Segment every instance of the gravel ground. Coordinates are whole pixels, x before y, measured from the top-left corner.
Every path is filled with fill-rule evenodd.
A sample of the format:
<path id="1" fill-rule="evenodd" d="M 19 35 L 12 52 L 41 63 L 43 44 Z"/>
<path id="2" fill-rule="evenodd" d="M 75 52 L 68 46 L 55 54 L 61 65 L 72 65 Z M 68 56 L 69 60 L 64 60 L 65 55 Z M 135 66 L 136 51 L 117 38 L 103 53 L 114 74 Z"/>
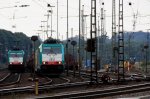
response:
<path id="1" fill-rule="evenodd" d="M 9 73 L 4 71 L 1 71 L 0 74 L 0 80 L 7 76 Z"/>
<path id="2" fill-rule="evenodd" d="M 48 96 L 55 95 L 59 93 L 63 93 L 61 92 L 65 93 L 74 92 L 92 90 L 92 91 L 97 89 L 102 90 L 106 89 L 119 87 L 123 86 L 127 86 L 125 85 L 109 85 L 97 84 L 99 85 L 87 86 L 73 87 L 65 89 L 61 89 L 57 90 L 53 89 L 48 91 L 46 91 L 43 93 L 39 93 L 39 96 Z M 36 95 L 34 95 L 34 92 L 30 92 L 32 93 L 16 94 L 11 94 L 8 96 L 1 96 L 0 99 L 7 99 L 5 98 L 10 99 L 26 99 L 30 98 L 32 99 L 36 97 Z M 110 97 L 96 98 L 99 99 L 112 99 L 121 98 L 132 97 L 139 96 L 150 95 L 150 92 L 139 92 L 141 93 L 136 93 L 124 95 L 122 95 Z M 127 85 L 132 85 L 136 83 L 136 84 L 139 83 L 145 83 L 143 82 L 132 82 L 129 84 Z M 11 97 L 16 97 L 14 98 Z"/>
<path id="3" fill-rule="evenodd" d="M 132 99 L 140 99 L 140 97 L 147 96 L 149 97 L 143 98 L 141 99 L 150 99 L 150 91 L 144 91 L 146 92 L 141 92 L 128 94 L 121 95 L 117 96 L 106 97 L 100 98 L 102 97 L 96 99 L 117 99 L 121 98 Z"/>
<path id="4" fill-rule="evenodd" d="M 66 92 L 68 93 L 74 91 L 80 91 L 95 90 L 97 89 L 102 90 L 111 88 L 115 88 L 119 87 L 126 86 L 127 84 L 121 85 L 117 85 L 115 84 L 111 85 L 97 84 L 98 85 L 87 86 L 73 87 L 65 89 L 61 89 L 57 90 L 54 89 L 46 91 L 42 93 L 39 93 L 39 96 L 41 96 L 54 95 L 59 93 Z M 33 93 L 35 92 L 28 92 L 30 93 L 10 94 L 7 96 L 0 96 L 0 99 L 23 99 L 34 98 L 37 96 Z M 123 95 L 110 97 L 98 98 L 96 99 L 113 99 L 125 97 L 131 97 L 138 96 L 149 95 L 150 93 L 149 91 L 149 93 L 147 92 L 141 92 L 139 93 L 133 94 Z M 33 82 L 28 80 L 29 77 L 31 77 L 30 73 L 24 73 L 24 75 L 22 75 L 22 80 L 20 82 L 19 86 L 30 85 L 35 83 Z M 67 78 L 71 80 L 71 82 L 80 82 L 84 81 L 83 79 L 76 76 L 77 77 L 74 77 L 70 75 L 67 77 L 65 78 Z M 135 81 L 128 83 L 128 85 L 130 85 L 145 83 L 143 81 L 139 82 L 136 82 Z M 40 78 L 39 77 L 40 81 L 38 82 L 44 82 L 48 80 L 41 78 Z M 56 81 L 54 82 L 57 82 L 57 78 Z M 66 76 L 62 76 L 64 77 Z M 26 83 L 23 83 L 24 82 Z"/>
<path id="5" fill-rule="evenodd" d="M 35 83 L 32 79 L 32 77 L 30 73 L 23 73 L 22 78 L 21 76 L 21 80 L 18 86 L 22 87 L 23 86 L 30 86 L 35 84 Z M 49 81 L 48 79 L 42 77 L 36 76 L 39 80 L 39 84 L 45 83 Z"/>
<path id="6" fill-rule="evenodd" d="M 21 79 L 19 83 L 17 84 L 8 86 L 0 87 L 0 89 L 8 88 L 12 88 L 23 87 L 35 85 L 35 82 L 33 81 L 32 80 L 31 74 L 29 73 L 24 73 L 21 75 Z M 41 84 L 49 82 L 49 80 L 45 78 L 41 77 L 37 77 L 39 80 L 39 84 Z"/>

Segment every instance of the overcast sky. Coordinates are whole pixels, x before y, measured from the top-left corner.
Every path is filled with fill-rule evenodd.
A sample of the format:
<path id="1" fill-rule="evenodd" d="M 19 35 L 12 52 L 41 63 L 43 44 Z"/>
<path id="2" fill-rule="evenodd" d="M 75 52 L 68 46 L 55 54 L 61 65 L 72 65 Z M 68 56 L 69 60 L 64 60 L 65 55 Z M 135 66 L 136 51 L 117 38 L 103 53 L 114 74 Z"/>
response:
<path id="1" fill-rule="evenodd" d="M 57 24 L 57 0 L 0 0 L 0 29 L 4 29 L 9 30 L 13 32 L 22 32 L 26 34 L 28 36 L 37 35 L 37 33 L 40 33 L 40 37 L 43 39 L 45 38 L 46 40 L 46 34 L 45 36 L 43 32 L 41 32 L 37 30 L 41 30 L 40 25 L 46 25 L 46 23 L 42 23 L 41 21 L 46 21 L 47 19 L 46 15 L 49 8 L 47 6 L 48 3 L 55 7 L 51 8 L 53 9 L 52 19 L 53 17 L 52 25 L 53 23 L 52 28 L 54 31 L 52 35 L 55 39 L 56 38 Z M 137 17 L 136 31 L 140 30 L 145 31 L 150 28 L 150 10 L 149 12 L 150 6 L 150 0 L 124 0 L 124 30 L 127 31 L 132 31 L 133 29 L 133 14 L 138 12 Z M 71 28 L 73 28 L 73 36 L 78 35 L 78 27 L 79 23 L 78 22 L 79 18 L 78 20 L 79 11 L 78 13 L 79 5 L 78 7 L 79 1 L 79 0 L 68 0 L 69 2 L 69 38 L 71 35 Z M 67 23 L 66 24 L 67 17 L 66 19 L 67 12 L 66 14 L 67 6 L 66 7 L 67 0 L 58 0 L 59 10 L 59 38 L 62 39 L 66 39 Z M 111 37 L 111 14 L 112 9 L 111 4 L 112 6 L 112 0 L 97 0 L 97 16 L 101 16 L 100 15 L 101 2 L 104 2 L 104 7 L 106 15 L 106 31 L 108 36 Z M 82 5 L 84 5 L 84 13 L 85 15 L 89 15 L 91 11 L 90 10 L 90 6 L 91 0 L 81 0 L 82 1 L 81 8 L 82 10 Z M 88 17 L 86 18 L 87 28 L 87 32 L 89 35 L 90 20 L 89 22 L 90 18 Z M 118 1 L 120 0 L 116 0 L 116 10 L 118 16 Z M 27 7 L 19 7 L 21 5 L 31 5 Z M 132 2 L 132 6 L 127 5 L 130 2 Z M 51 22 L 51 16 L 49 20 L 49 26 Z M 16 25 L 16 28 L 12 28 L 13 25 Z M 50 31 L 48 32 L 49 36 L 51 35 Z M 117 20 L 118 22 L 118 18 L 117 16 Z M 18 7 L 14 7 L 15 6 L 16 6 Z M 12 17 L 14 16 L 15 18 Z"/>

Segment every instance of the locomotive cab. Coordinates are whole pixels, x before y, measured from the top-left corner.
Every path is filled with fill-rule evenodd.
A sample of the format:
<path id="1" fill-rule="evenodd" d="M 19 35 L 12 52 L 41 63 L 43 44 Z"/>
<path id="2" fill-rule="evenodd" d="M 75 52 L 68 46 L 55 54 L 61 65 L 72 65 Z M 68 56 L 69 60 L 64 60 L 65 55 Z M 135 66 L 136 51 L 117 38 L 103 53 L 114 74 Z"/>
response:
<path id="1" fill-rule="evenodd" d="M 51 75 L 60 75 L 64 70 L 64 48 L 63 44 L 62 44 L 58 42 L 56 41 L 58 40 L 51 39 L 53 40 L 48 40 L 44 41 L 44 43 L 40 45 L 39 49 L 37 50 L 36 51 L 36 63 L 35 61 L 36 65 L 36 71 L 38 71 L 39 73 L 39 70 L 42 74 Z"/>
<path id="2" fill-rule="evenodd" d="M 24 57 L 24 51 L 22 50 L 16 49 L 12 49 L 14 50 L 9 50 L 8 53 L 8 69 L 12 72 L 24 72 L 25 68 Z"/>

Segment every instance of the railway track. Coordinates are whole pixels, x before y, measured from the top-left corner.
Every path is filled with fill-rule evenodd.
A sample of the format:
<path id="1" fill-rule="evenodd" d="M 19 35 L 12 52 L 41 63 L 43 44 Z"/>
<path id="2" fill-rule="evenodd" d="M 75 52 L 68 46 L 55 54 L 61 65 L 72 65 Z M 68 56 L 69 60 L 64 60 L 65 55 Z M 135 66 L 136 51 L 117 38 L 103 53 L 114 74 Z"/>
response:
<path id="1" fill-rule="evenodd" d="M 12 73 L 10 74 L 9 74 L 5 77 L 2 79 L 1 79 L 0 83 L 0 87 L 5 86 L 13 85 L 14 84 L 19 83 L 21 75 L 21 74 L 14 73 L 16 74 Z"/>
<path id="2" fill-rule="evenodd" d="M 57 94 L 57 95 L 41 97 L 36 97 L 36 99 L 59 99 L 63 98 L 64 99 L 66 98 L 69 99 L 67 98 L 72 99 L 79 99 L 94 98 L 101 98 L 113 96 L 123 94 L 134 93 L 139 92 L 146 91 L 150 90 L 150 83 L 146 83 L 144 84 L 132 85 L 123 87 L 108 89 L 104 90 L 100 90 L 84 91 L 69 92 L 61 93 Z"/>
<path id="3" fill-rule="evenodd" d="M 88 82 L 78 82 L 76 83 L 66 83 L 60 84 L 46 85 L 40 85 L 38 86 L 39 92 L 42 92 L 46 90 L 57 89 L 63 88 L 61 89 L 66 88 L 68 88 L 76 86 L 80 86 L 87 85 L 90 83 Z M 0 94 L 1 94 L 5 95 L 3 94 L 15 93 L 19 93 L 24 92 L 22 93 L 29 92 L 33 92 L 35 89 L 34 90 L 35 86 L 33 85 L 31 86 L 21 87 L 15 88 L 1 89 L 0 90 Z"/>
<path id="4" fill-rule="evenodd" d="M 70 79 L 64 77 L 61 77 L 57 78 L 51 78 L 52 80 L 52 85 L 65 84 L 70 83 Z"/>
<path id="5" fill-rule="evenodd" d="M 1 74 L 2 75 L 0 81 L 0 83 L 4 81 L 7 77 L 11 75 L 10 73 L 5 74 L 7 75 Z"/>
<path id="6" fill-rule="evenodd" d="M 44 83 L 39 84 L 40 86 L 45 85 L 52 84 L 53 80 L 47 77 L 44 78 L 48 79 L 48 81 Z"/>
<path id="7" fill-rule="evenodd" d="M 104 87 L 104 89 L 104 90 L 101 89 L 102 90 L 94 89 L 89 89 L 92 91 L 82 90 L 83 89 L 79 86 L 85 86 L 85 87 L 89 86 L 90 81 L 80 82 L 73 83 L 67 82 L 67 80 L 66 79 L 66 83 L 59 84 L 61 83 L 55 84 L 43 85 L 39 85 L 39 89 L 38 87 L 40 93 L 50 90 L 52 91 L 56 90 L 60 90 L 61 89 L 65 91 L 62 91 L 56 95 L 56 93 L 53 93 L 50 97 L 44 96 L 46 97 L 35 97 L 39 99 L 55 98 L 53 99 L 58 98 L 56 99 L 63 98 L 95 98 L 111 96 L 123 94 L 126 94 L 136 92 L 145 91 L 150 90 L 150 83 L 147 83 L 129 86 L 129 85 L 124 87 L 114 88 L 110 88 Z M 20 87 L 16 88 L 0 89 L 0 94 L 4 95 L 6 94 L 8 95 L 10 93 L 15 93 L 13 94 L 22 93 L 34 93 L 34 89 L 35 87 L 33 84 L 32 86 Z M 75 91 L 74 92 L 72 91 L 66 92 L 67 88 L 78 88 L 81 90 Z M 106 86 L 105 85 L 101 83 L 98 85 L 102 86 Z M 118 87 L 118 85 L 115 86 Z M 107 90 L 105 90 L 105 89 L 107 88 Z M 66 93 L 61 93 L 64 92 Z M 111 84 L 110 86 L 112 86 Z"/>
<path id="8" fill-rule="evenodd" d="M 107 82 L 112 83 L 117 83 L 117 73 L 107 72 L 108 73 L 104 72 L 98 72 L 98 82 L 103 82 L 103 83 Z M 133 73 L 131 74 L 125 74 L 125 80 L 128 81 L 143 81 L 148 80 L 146 81 L 150 80 L 150 75 L 147 75 L 139 73 Z M 90 81 L 91 80 L 91 76 L 90 72 L 86 73 L 87 72 L 83 71 L 81 73 L 81 78 L 85 81 Z M 102 75 L 104 75 L 108 78 L 105 78 L 107 81 L 103 80 L 102 77 L 102 76 L 105 77 Z M 96 79 L 96 75 L 92 75 L 92 78 L 93 80 Z M 73 75 L 73 71 L 69 71 L 71 75 L 72 73 Z M 78 75 L 78 72 L 75 72 L 76 75 Z"/>
<path id="9" fill-rule="evenodd" d="M 150 85 L 150 83 L 144 83 L 146 84 L 141 84 L 132 86 L 122 87 L 110 89 L 105 90 L 101 90 L 89 91 L 82 90 L 82 92 L 78 92 L 80 91 L 72 93 L 68 92 L 70 94 L 64 95 L 66 94 L 59 94 L 59 97 L 58 95 L 56 96 L 51 97 L 51 98 L 64 97 L 64 98 L 67 97 L 75 97 L 71 95 L 77 94 L 74 96 L 83 96 L 81 95 L 88 97 L 103 96 L 104 98 L 105 94 L 108 94 L 108 92 L 112 93 L 117 95 L 117 93 L 113 93 L 113 92 L 125 91 L 136 88 L 136 89 L 139 88 L 144 88 L 139 90 L 142 90 L 140 91 L 148 90 Z M 39 85 L 39 92 L 43 92 L 47 90 L 51 90 L 55 89 L 56 90 L 61 89 L 65 90 L 67 88 L 74 88 L 79 87 L 80 89 L 80 86 L 89 86 L 89 83 L 91 82 L 87 81 L 86 82 L 82 82 L 70 83 L 57 84 L 47 85 Z M 32 86 L 22 87 L 14 88 L 4 89 L 0 89 L 0 94 L 4 94 L 3 95 L 5 94 L 12 93 L 23 93 L 34 92 L 34 90 L 35 86 L 33 84 Z M 88 96 L 90 95 L 95 95 L 93 96 Z M 122 93 L 124 92 L 120 92 Z M 97 94 L 99 95 L 96 95 Z"/>
<path id="10" fill-rule="evenodd" d="M 75 84 L 74 83 L 70 83 L 70 79 L 64 77 L 56 78 L 55 78 L 43 77 L 48 79 L 48 81 L 44 83 L 40 83 L 39 81 L 39 85 L 38 88 L 39 86 L 39 91 L 43 91 L 42 92 L 45 90 L 55 89 L 59 88 L 63 88 L 69 86 L 67 87 L 71 86 L 75 86 Z M 22 86 L 18 87 L 17 85 L 17 88 L 14 88 L 10 87 L 12 88 L 7 88 L 3 87 L 3 89 L 0 89 L 0 94 L 7 94 L 11 92 L 11 93 L 26 92 L 34 91 L 35 85 L 34 84 L 34 80 L 33 83 L 31 86 L 26 85 L 28 86 L 20 87 Z"/>
<path id="11" fill-rule="evenodd" d="M 111 89 L 104 90 L 100 90 L 88 91 L 82 90 L 82 92 L 80 92 L 80 90 L 77 92 L 72 93 L 68 92 L 69 94 L 66 95 L 66 93 L 62 94 L 64 93 L 57 94 L 59 95 L 52 96 L 49 98 L 60 98 L 58 97 L 63 98 L 67 97 L 74 98 L 79 98 L 86 97 L 84 98 L 91 97 L 106 97 L 108 94 L 110 97 L 112 92 L 112 95 L 123 94 L 126 92 L 131 92 L 133 91 L 131 90 L 132 88 L 134 92 L 139 91 L 139 90 L 142 91 L 150 90 L 149 85 L 150 87 L 150 83 L 144 83 L 146 84 L 142 84 L 133 86 L 122 87 Z M 57 90 L 62 89 L 64 90 L 68 88 L 74 88 L 79 87 L 80 89 L 80 86 L 89 86 L 90 81 L 86 81 L 82 82 L 71 83 L 69 79 L 61 77 L 60 79 L 64 80 L 63 81 L 62 83 L 52 83 L 54 80 L 53 79 L 46 83 L 48 84 L 39 84 L 39 92 L 43 92 L 49 90 L 53 90 L 53 89 Z M 5 94 L 14 93 L 14 94 L 17 93 L 25 93 L 32 92 L 33 94 L 34 90 L 34 87 L 35 89 L 34 83 L 33 85 L 24 87 L 12 88 L 10 88 L 0 89 L 0 94 L 5 95 Z M 99 85 L 106 86 L 101 82 L 99 82 Z M 76 96 L 78 97 L 74 97 L 74 95 Z M 112 86 L 111 84 L 110 86 Z M 136 87 L 136 91 L 135 89 Z M 124 92 L 122 91 L 126 91 Z M 45 98 L 47 98 L 46 96 Z"/>

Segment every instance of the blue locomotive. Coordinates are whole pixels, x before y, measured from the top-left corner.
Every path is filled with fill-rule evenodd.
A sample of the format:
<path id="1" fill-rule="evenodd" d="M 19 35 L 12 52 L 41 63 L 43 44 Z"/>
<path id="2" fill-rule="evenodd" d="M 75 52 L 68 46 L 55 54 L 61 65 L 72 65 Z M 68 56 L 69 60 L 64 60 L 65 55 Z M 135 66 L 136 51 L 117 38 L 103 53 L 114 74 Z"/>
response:
<path id="1" fill-rule="evenodd" d="M 8 69 L 12 72 L 23 72 L 25 69 L 25 63 L 24 54 L 25 54 L 23 50 L 15 49 L 11 50 L 9 50 L 8 53 Z"/>
<path id="2" fill-rule="evenodd" d="M 60 75 L 64 70 L 64 45 L 62 43 L 58 42 L 57 41 L 57 40 L 52 39 L 50 40 L 46 40 L 43 44 L 42 43 L 36 51 L 35 56 L 35 72 L 36 70 L 39 74 L 39 72 L 43 74 L 50 75 Z"/>

